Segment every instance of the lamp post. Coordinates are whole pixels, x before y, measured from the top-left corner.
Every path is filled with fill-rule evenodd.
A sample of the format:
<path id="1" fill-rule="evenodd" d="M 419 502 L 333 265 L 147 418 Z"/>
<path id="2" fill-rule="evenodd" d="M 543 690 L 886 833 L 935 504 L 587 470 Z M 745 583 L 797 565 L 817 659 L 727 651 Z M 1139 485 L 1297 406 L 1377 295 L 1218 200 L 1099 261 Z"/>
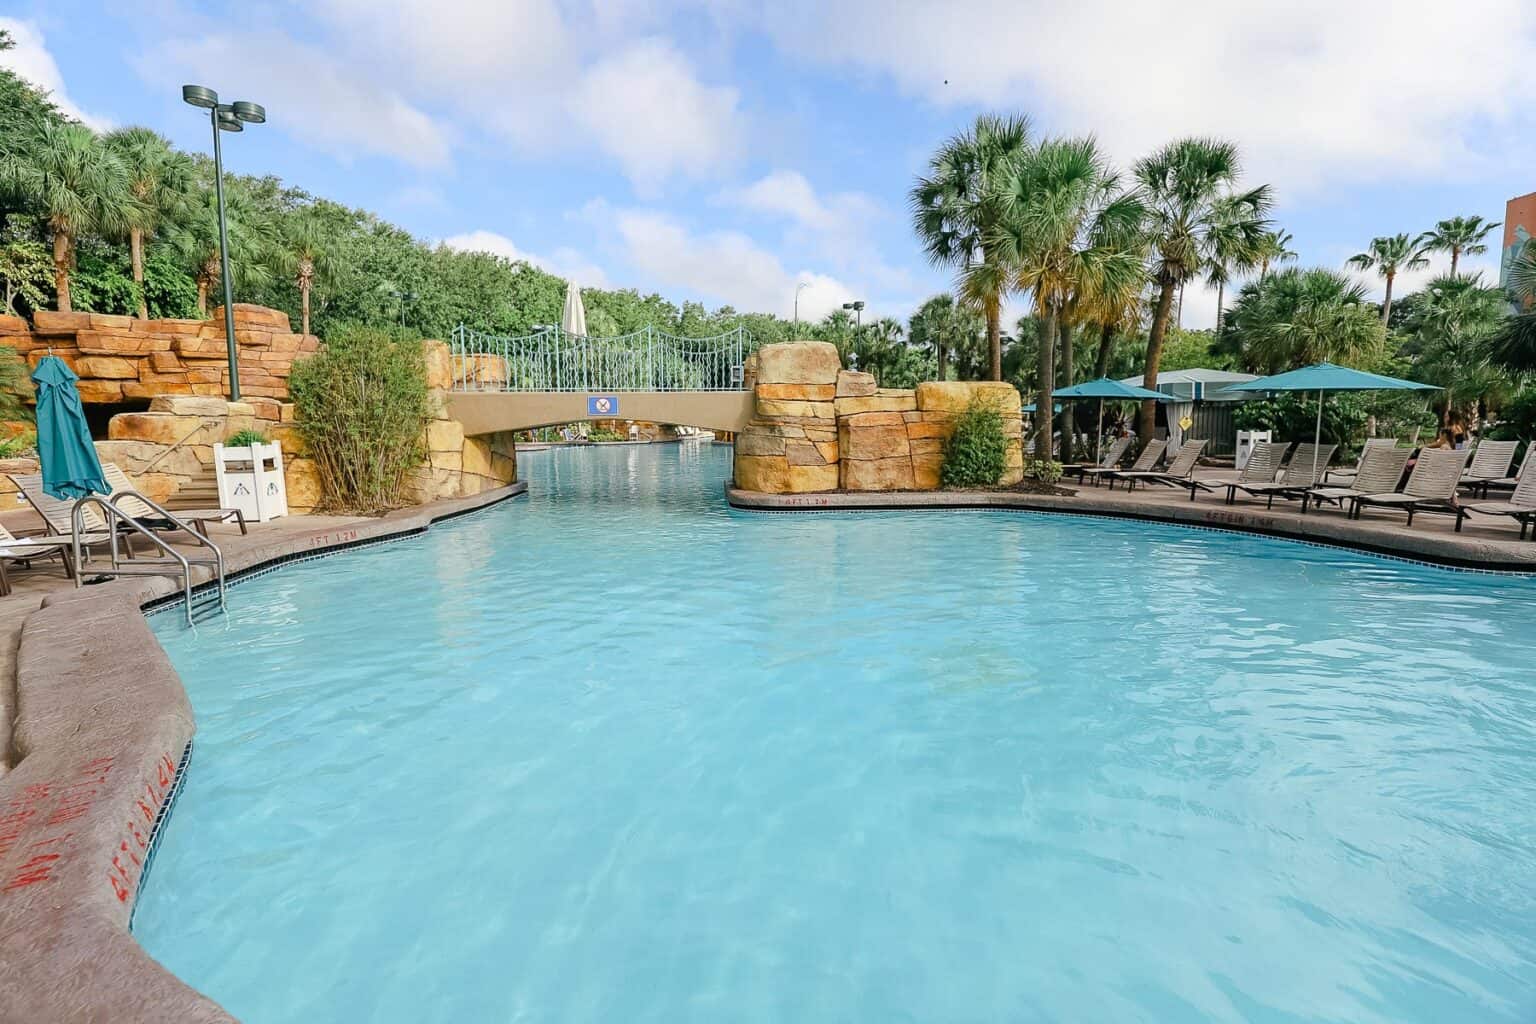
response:
<path id="1" fill-rule="evenodd" d="M 222 176 L 221 131 L 240 132 L 246 123 L 260 124 L 266 121 L 264 107 L 253 102 L 239 101 L 222 105 L 215 90 L 197 85 L 183 85 L 183 100 L 190 105 L 208 110 L 213 133 L 217 214 L 220 245 L 221 273 L 224 295 L 224 315 L 230 378 L 230 395 L 232 402 L 240 399 L 238 354 L 233 322 L 232 293 L 226 213 Z"/>
<path id="2" fill-rule="evenodd" d="M 800 292 L 810 286 L 810 282 L 802 282 L 796 285 L 794 296 L 794 322 L 797 328 L 800 322 L 798 312 L 798 304 Z"/>
<path id="3" fill-rule="evenodd" d="M 844 310 L 853 310 L 856 315 L 856 331 L 861 329 L 861 316 L 866 304 L 863 300 L 856 300 L 851 302 L 846 302 L 841 305 Z"/>

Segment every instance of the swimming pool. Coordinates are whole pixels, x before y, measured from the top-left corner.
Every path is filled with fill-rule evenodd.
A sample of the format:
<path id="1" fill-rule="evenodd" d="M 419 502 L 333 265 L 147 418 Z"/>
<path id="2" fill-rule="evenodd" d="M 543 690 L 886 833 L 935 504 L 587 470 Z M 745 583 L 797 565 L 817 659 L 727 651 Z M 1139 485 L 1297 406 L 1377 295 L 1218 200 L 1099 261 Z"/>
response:
<path id="1" fill-rule="evenodd" d="M 993 512 L 755 515 L 724 506 L 729 450 L 705 445 L 527 453 L 521 467 L 532 494 L 411 540 L 287 568 L 233 589 L 229 622 L 188 631 L 173 613 L 152 620 L 190 691 L 199 722 L 196 754 L 137 911 L 135 933 L 152 955 L 246 1021 L 1531 1021 L 1536 1002 L 1536 582 L 1451 572 L 1271 540 L 1119 522 Z"/>

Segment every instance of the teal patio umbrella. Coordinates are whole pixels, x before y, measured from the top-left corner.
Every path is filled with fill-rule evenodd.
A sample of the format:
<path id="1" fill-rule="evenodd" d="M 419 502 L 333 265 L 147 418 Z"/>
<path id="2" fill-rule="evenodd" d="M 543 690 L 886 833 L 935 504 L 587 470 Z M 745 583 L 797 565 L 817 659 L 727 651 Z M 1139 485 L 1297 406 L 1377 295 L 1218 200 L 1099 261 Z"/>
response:
<path id="1" fill-rule="evenodd" d="M 1095 436 L 1095 462 L 1099 461 L 1101 456 L 1103 408 L 1105 400 L 1139 401 L 1148 400 L 1163 402 L 1171 401 L 1172 397 L 1163 393 L 1105 378 L 1100 378 L 1053 392 L 1054 398 L 1099 398 L 1098 424 Z"/>
<path id="2" fill-rule="evenodd" d="M 55 498 L 72 501 L 94 492 L 106 494 L 109 490 L 87 424 L 79 393 L 75 386 L 77 376 L 63 361 L 51 354 L 42 359 L 30 377 L 36 388 L 36 411 L 37 445 L 44 491 Z"/>
<path id="3" fill-rule="evenodd" d="M 1320 439 L 1323 404 L 1326 392 L 1339 392 L 1385 390 L 1440 390 L 1438 386 L 1394 378 L 1323 362 L 1298 369 L 1229 386 L 1226 390 L 1258 392 L 1318 392 L 1318 404 L 1314 441 L 1314 455 L 1313 478 L 1317 469 L 1315 462 Z"/>

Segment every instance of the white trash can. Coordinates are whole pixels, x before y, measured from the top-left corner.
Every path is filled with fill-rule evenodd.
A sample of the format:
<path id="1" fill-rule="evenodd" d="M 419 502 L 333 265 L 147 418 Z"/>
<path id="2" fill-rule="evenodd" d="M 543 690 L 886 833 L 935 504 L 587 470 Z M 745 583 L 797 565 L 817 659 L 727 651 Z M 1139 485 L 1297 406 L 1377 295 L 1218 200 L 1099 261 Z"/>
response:
<path id="1" fill-rule="evenodd" d="M 1236 436 L 1235 465 L 1239 471 L 1245 467 L 1251 456 L 1254 447 L 1257 443 L 1270 441 L 1272 436 L 1271 431 L 1238 431 Z"/>
<path id="2" fill-rule="evenodd" d="M 288 514 L 284 469 L 280 442 L 238 447 L 227 447 L 221 444 L 214 445 L 216 479 L 221 507 L 238 509 L 247 522 L 264 522 Z"/>

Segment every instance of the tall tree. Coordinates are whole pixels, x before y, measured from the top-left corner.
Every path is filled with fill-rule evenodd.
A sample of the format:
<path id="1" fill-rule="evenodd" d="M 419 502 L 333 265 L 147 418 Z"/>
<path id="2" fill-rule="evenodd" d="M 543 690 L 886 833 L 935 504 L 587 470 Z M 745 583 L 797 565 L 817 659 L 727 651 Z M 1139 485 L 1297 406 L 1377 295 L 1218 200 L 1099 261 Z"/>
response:
<path id="1" fill-rule="evenodd" d="M 1289 247 L 1293 239 L 1291 233 L 1278 229 L 1264 232 L 1259 245 L 1258 258 L 1261 282 L 1265 280 L 1274 265 L 1295 260 L 1298 254 Z"/>
<path id="2" fill-rule="evenodd" d="M 909 196 L 914 226 L 928 258 L 937 265 L 952 267 L 956 271 L 958 297 L 975 305 L 985 315 L 991 380 L 1002 380 L 1001 307 L 1014 285 L 1016 274 L 1002 259 L 994 241 L 1007 214 L 1004 188 L 1029 147 L 1030 126 L 1026 118 L 983 115 L 970 128 L 947 141 L 930 160 L 926 174 L 920 177 Z"/>
<path id="3" fill-rule="evenodd" d="M 300 214 L 286 219 L 280 227 L 277 239 L 271 250 L 276 272 L 292 281 L 298 290 L 300 298 L 301 334 L 311 334 L 311 294 L 317 285 L 323 288 L 331 283 L 333 263 L 324 228 L 320 221 L 313 217 Z"/>
<path id="4" fill-rule="evenodd" d="M 1458 216 L 1439 221 L 1431 231 L 1423 232 L 1416 241 L 1416 245 L 1424 252 L 1448 252 L 1451 258 L 1450 274 L 1454 276 L 1458 271 L 1459 260 L 1462 255 L 1479 255 L 1487 251 L 1486 238 L 1501 222 L 1487 222 L 1480 216 L 1464 217 Z"/>
<path id="5" fill-rule="evenodd" d="M 1288 268 L 1272 273 L 1266 282 L 1252 281 L 1243 288 L 1228 317 L 1224 341 L 1236 349 L 1242 364 L 1254 372 L 1269 374 L 1320 361 L 1368 363 L 1379 357 L 1384 345 L 1384 327 L 1369 304 L 1365 287 L 1337 270 Z"/>
<path id="6" fill-rule="evenodd" d="M 1536 373 L 1536 293 L 1536 240 L 1528 240 L 1523 243 L 1508 267 L 1507 280 L 1508 297 L 1516 304 L 1516 311 L 1502 323 L 1490 341 L 1490 356 L 1493 362 L 1511 372 L 1518 373 Z"/>
<path id="7" fill-rule="evenodd" d="M 1507 300 L 1501 289 L 1484 286 L 1479 274 L 1462 275 L 1449 274 L 1430 281 L 1416 299 L 1402 327 L 1408 339 L 1403 351 L 1416 359 L 1415 373 L 1426 381 L 1440 385 L 1441 426 L 1452 427 L 1456 413 L 1497 397 L 1507 388 L 1508 380 L 1489 357 L 1507 315 Z"/>
<path id="8" fill-rule="evenodd" d="M 941 293 L 925 301 L 909 320 L 908 341 L 914 346 L 931 348 L 935 356 L 938 380 L 946 380 L 951 366 L 951 357 L 964 348 L 970 347 L 968 341 L 985 332 L 985 323 L 979 313 L 959 302 L 949 293 Z"/>
<path id="9" fill-rule="evenodd" d="M 197 308 L 201 316 L 209 316 L 209 297 L 220 283 L 222 271 L 216 195 L 208 188 L 187 208 L 183 217 L 168 233 L 168 241 L 184 268 L 193 275 L 197 286 Z M 243 188 L 226 188 L 226 224 L 230 251 L 229 258 L 233 285 L 242 288 L 258 288 L 270 281 L 270 247 L 274 227 L 255 210 Z M 384 323 L 392 323 L 397 305 L 389 304 L 374 318 Z"/>
<path id="10" fill-rule="evenodd" d="M 82 124 L 43 122 L 39 125 L 24 184 L 43 213 L 52 236 L 56 302 L 59 312 L 71 312 L 70 274 L 73 267 L 75 242 L 83 233 L 93 231 L 108 235 L 123 235 L 137 214 L 137 204 L 130 190 L 127 172 L 115 155 L 108 151 L 96 134 Z"/>
<path id="11" fill-rule="evenodd" d="M 1362 270 L 1374 269 L 1385 281 L 1385 294 L 1381 319 L 1383 325 L 1389 324 L 1394 283 L 1398 273 L 1404 270 L 1415 270 L 1427 266 L 1429 262 L 1422 249 L 1403 232 L 1394 236 L 1385 236 L 1374 238 L 1367 250 L 1349 258 L 1348 264 Z"/>
<path id="12" fill-rule="evenodd" d="M 1017 268 L 1017 287 L 1030 290 L 1039 329 L 1037 420 L 1048 425 L 1036 435 L 1036 457 L 1048 460 L 1051 454 L 1050 413 L 1056 369 L 1055 354 L 1059 344 L 1070 345 L 1070 332 L 1063 334 L 1062 325 L 1073 320 L 1079 298 L 1139 286 L 1145 277 L 1141 247 L 1125 243 L 1144 213 L 1139 203 L 1117 196 L 1118 181 L 1091 138 L 1045 140 L 1020 160 L 1007 190 L 1007 216 L 995 239 L 1005 261 Z M 1070 455 L 1069 427 L 1064 431 L 1063 458 Z"/>
<path id="13" fill-rule="evenodd" d="M 1209 267 L 1219 241 L 1232 257 L 1260 262 L 1272 199 L 1267 185 L 1236 192 L 1241 167 L 1235 145 L 1218 139 L 1188 138 L 1174 142 L 1136 164 L 1134 172 L 1147 207 L 1152 243 L 1152 278 L 1158 293 L 1148 342 L 1143 385 L 1155 390 L 1162 346 L 1167 332 L 1173 299 L 1180 286 Z M 1143 440 L 1150 439 L 1155 427 L 1155 402 L 1142 403 L 1137 431 Z"/>
<path id="14" fill-rule="evenodd" d="M 139 127 L 130 127 L 111 132 L 104 139 L 107 149 L 118 158 L 127 173 L 129 190 L 135 201 L 127 224 L 130 247 L 131 274 L 139 290 L 139 319 L 147 319 L 149 315 L 147 299 L 144 293 L 144 245 L 146 240 L 153 237 L 160 224 L 186 202 L 193 183 L 193 163 L 186 155 L 174 150 L 166 139 L 150 129 Z"/>

